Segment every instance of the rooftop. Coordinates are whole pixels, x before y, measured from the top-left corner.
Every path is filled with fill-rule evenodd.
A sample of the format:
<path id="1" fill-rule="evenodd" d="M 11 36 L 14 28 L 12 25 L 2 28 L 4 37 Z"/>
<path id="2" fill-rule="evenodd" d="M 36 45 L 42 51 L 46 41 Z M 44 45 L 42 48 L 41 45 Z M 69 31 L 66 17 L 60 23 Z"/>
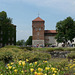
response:
<path id="1" fill-rule="evenodd" d="M 45 21 L 39 17 L 35 18 L 37 19 L 31 20 L 34 21 Z"/>
<path id="2" fill-rule="evenodd" d="M 57 33 L 56 30 L 45 30 L 44 33 Z"/>

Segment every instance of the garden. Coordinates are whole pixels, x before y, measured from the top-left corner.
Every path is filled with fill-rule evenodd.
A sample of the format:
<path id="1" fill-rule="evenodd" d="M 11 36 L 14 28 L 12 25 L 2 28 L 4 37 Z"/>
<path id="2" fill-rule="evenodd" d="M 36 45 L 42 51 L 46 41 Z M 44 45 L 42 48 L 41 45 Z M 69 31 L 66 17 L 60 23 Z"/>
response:
<path id="1" fill-rule="evenodd" d="M 0 48 L 0 75 L 75 75 L 75 48 L 39 48 L 25 47 L 9 46 L 5 46 L 7 47 Z M 67 56 L 63 58 L 57 57 L 51 57 L 53 56 L 49 53 L 54 52 L 59 52 L 57 51 L 62 52 L 68 51 L 67 55 L 65 55 Z"/>

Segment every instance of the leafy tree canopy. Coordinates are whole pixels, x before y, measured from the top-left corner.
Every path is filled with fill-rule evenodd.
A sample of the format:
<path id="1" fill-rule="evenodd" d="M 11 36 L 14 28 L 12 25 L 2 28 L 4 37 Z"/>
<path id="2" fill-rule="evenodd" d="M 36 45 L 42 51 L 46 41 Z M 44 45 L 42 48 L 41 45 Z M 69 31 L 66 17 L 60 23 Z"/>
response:
<path id="1" fill-rule="evenodd" d="M 56 30 L 58 34 L 57 34 L 55 38 L 56 38 L 58 42 L 62 42 L 67 43 L 69 39 L 72 43 L 73 38 L 75 38 L 75 22 L 71 17 L 67 17 L 65 20 L 57 22 L 56 26 Z"/>
<path id="2" fill-rule="evenodd" d="M 15 37 L 15 41 L 14 41 L 16 44 L 16 26 L 12 24 L 12 19 L 8 17 L 7 18 L 7 13 L 5 11 L 1 11 L 3 12 L 0 12 L 0 33 L 2 30 L 3 36 L 2 35 L 3 40 L 3 44 L 8 43 L 8 38 L 11 37 L 9 38 Z"/>
<path id="3" fill-rule="evenodd" d="M 25 44 L 28 45 L 32 45 L 32 36 L 29 36 L 29 37 L 26 42 Z"/>
<path id="4" fill-rule="evenodd" d="M 25 45 L 25 41 L 23 40 L 18 40 L 16 43 L 16 45 L 21 46 Z"/>
<path id="5" fill-rule="evenodd" d="M 4 25 L 11 24 L 12 23 L 12 19 L 7 17 L 7 13 L 5 11 L 1 11 L 3 12 L 0 12 L 0 25 Z"/>

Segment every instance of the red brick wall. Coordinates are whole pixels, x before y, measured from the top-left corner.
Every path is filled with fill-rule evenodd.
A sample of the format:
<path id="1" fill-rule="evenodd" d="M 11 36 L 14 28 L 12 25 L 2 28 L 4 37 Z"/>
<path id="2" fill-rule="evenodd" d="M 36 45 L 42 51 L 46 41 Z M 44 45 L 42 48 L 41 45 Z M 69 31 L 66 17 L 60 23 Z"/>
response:
<path id="1" fill-rule="evenodd" d="M 32 21 L 32 35 L 33 35 L 32 39 L 35 40 L 44 40 L 44 21 Z"/>

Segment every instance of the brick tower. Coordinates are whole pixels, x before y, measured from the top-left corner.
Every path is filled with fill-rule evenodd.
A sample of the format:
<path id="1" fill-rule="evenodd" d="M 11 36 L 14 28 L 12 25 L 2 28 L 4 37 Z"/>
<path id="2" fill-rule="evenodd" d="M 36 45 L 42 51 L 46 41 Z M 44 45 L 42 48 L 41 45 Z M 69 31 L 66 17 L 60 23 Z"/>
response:
<path id="1" fill-rule="evenodd" d="M 34 46 L 38 46 L 36 45 L 40 46 L 44 46 L 44 25 L 45 21 L 39 17 L 38 17 L 32 21 L 32 45 Z"/>

